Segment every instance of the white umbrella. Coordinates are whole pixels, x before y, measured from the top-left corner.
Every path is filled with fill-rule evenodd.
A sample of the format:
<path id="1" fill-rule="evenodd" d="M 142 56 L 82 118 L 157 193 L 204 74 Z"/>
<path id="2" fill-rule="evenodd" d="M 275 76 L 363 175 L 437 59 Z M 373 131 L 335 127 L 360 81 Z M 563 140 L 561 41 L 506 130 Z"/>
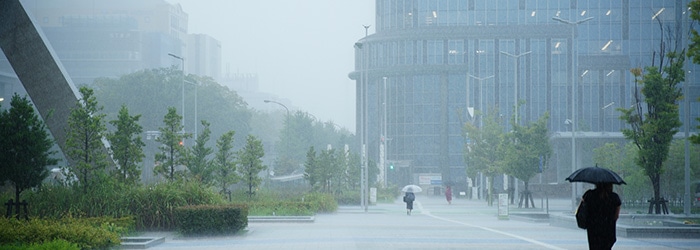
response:
<path id="1" fill-rule="evenodd" d="M 421 192 L 422 190 L 422 188 L 416 185 L 410 184 L 412 185 L 407 185 L 403 187 L 401 191 L 406 192 L 415 192 L 413 193 Z"/>

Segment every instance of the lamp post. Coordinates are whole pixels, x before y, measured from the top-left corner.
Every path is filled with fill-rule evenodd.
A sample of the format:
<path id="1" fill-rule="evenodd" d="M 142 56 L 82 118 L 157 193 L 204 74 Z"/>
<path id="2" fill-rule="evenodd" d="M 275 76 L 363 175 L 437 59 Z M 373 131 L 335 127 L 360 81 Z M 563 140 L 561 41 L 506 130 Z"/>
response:
<path id="1" fill-rule="evenodd" d="M 285 120 L 288 127 L 289 125 L 290 112 L 289 110 L 285 105 L 279 102 L 271 100 L 264 100 L 265 103 L 273 103 L 277 104 L 281 106 L 286 110 L 286 115 L 287 113 Z M 289 150 L 289 140 L 288 135 L 285 135 L 286 139 L 285 138 L 286 148 L 287 146 L 286 150 Z"/>
<path id="2" fill-rule="evenodd" d="M 197 99 L 198 93 L 198 82 L 190 82 L 188 81 L 186 82 L 194 85 L 195 94 L 194 103 L 194 140 L 196 141 L 198 137 L 198 115 L 197 111 L 198 107 L 198 103 Z"/>
<path id="3" fill-rule="evenodd" d="M 577 118 L 576 101 L 576 91 L 577 85 L 575 76 L 577 71 L 575 67 L 576 63 L 575 52 L 575 28 L 580 24 L 593 19 L 593 17 L 590 17 L 580 20 L 574 22 L 557 17 L 552 17 L 553 20 L 566 24 L 571 26 L 571 74 L 572 94 L 571 98 L 572 102 L 572 111 L 571 126 L 572 136 L 571 140 L 572 144 L 572 173 L 577 169 L 576 164 L 576 145 L 575 138 Z M 575 183 L 572 183 L 572 210 L 576 208 L 576 197 L 577 192 Z"/>
<path id="4" fill-rule="evenodd" d="M 380 175 L 382 182 L 382 186 L 386 188 L 387 181 L 387 177 L 386 158 L 387 160 L 386 142 L 387 114 L 386 116 L 387 108 L 386 92 L 387 76 L 383 77 L 382 106 L 383 111 L 382 112 L 382 118 L 380 130 L 381 131 L 380 136 L 380 146 L 379 150 L 380 162 L 380 171 L 381 169 Z"/>
<path id="5" fill-rule="evenodd" d="M 501 54 L 511 57 L 514 59 L 514 105 L 514 124 L 519 124 L 518 109 L 519 111 L 518 96 L 518 79 L 517 75 L 518 71 L 518 65 L 520 57 L 530 54 L 533 51 L 528 51 L 515 55 L 504 51 L 500 51 Z M 510 187 L 505 185 L 511 183 L 507 182 L 508 176 L 504 174 L 504 183 L 505 189 L 509 190 L 509 197 L 515 200 L 515 196 L 518 192 L 518 187 L 517 183 L 515 179 L 513 179 L 514 184 L 514 191 L 512 195 L 510 193 Z"/>
<path id="6" fill-rule="evenodd" d="M 361 42 L 357 42 L 353 45 L 356 49 L 361 50 L 360 59 L 360 76 L 359 87 L 360 99 L 359 97 L 360 105 L 360 131 L 359 131 L 361 151 L 361 183 L 360 181 L 361 189 L 361 206 L 366 213 L 368 210 L 368 175 L 367 170 L 368 162 L 367 149 L 366 145 L 368 138 L 366 122 L 367 108 L 366 92 L 367 88 L 367 75 L 364 71 L 366 70 L 367 59 L 366 58 L 367 50 L 363 49 L 365 45 Z M 365 32 L 365 36 L 367 38 L 370 25 L 363 25 Z"/>
<path id="7" fill-rule="evenodd" d="M 516 55 L 508 53 L 509 52 L 500 51 L 501 54 L 511 57 L 515 59 L 514 66 L 514 106 L 515 124 L 518 124 L 518 81 L 517 74 L 519 58 L 526 55 L 531 53 L 531 51 L 529 51 Z"/>
<path id="8" fill-rule="evenodd" d="M 184 58 L 171 53 L 168 53 L 168 55 L 174 58 L 181 60 L 181 64 L 182 82 L 182 95 L 181 93 L 182 101 L 182 121 L 181 119 L 182 131 L 182 132 L 184 136 L 185 128 L 185 122 L 184 124 L 185 118 L 185 104 L 184 98 L 185 100 L 184 93 L 185 83 L 184 62 Z"/>
<path id="9" fill-rule="evenodd" d="M 479 81 L 479 99 L 480 103 L 479 108 L 480 108 L 482 113 L 480 121 L 480 129 L 483 125 L 483 113 L 485 113 L 485 109 L 483 103 L 483 80 L 486 80 L 495 77 L 495 75 L 493 75 L 486 77 L 478 77 L 470 74 L 466 74 L 470 77 Z"/>

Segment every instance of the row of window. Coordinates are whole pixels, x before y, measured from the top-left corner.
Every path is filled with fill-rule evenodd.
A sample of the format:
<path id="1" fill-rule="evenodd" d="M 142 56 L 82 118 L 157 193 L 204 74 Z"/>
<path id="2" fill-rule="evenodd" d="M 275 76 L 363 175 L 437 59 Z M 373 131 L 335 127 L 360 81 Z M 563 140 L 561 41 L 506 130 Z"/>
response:
<path id="1" fill-rule="evenodd" d="M 377 2 L 377 17 L 378 30 L 401 29 L 426 26 L 487 25 L 541 24 L 555 22 L 550 19 L 555 16 L 569 17 L 573 20 L 595 17 L 594 23 L 649 22 L 656 19 L 666 22 L 674 20 L 676 11 L 684 15 L 689 14 L 686 10 L 687 1 L 683 1 L 683 5 L 678 7 L 674 1 L 604 1 L 600 2 L 592 1 L 581 1 L 569 3 L 562 1 L 554 1 L 534 2 L 522 0 L 518 2 L 505 0 L 489 1 L 477 1 L 439 0 L 435 1 L 419 0 L 386 0 Z"/>

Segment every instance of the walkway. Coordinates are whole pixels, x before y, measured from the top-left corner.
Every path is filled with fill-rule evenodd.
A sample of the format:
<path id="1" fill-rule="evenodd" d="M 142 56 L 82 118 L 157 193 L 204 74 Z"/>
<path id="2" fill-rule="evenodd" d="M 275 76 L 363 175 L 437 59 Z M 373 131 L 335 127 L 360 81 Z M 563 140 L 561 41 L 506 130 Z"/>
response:
<path id="1" fill-rule="evenodd" d="M 358 207 L 341 207 L 337 213 L 317 215 L 314 223 L 250 223 L 246 231 L 234 236 L 195 238 L 184 238 L 168 233 L 152 233 L 147 235 L 159 235 L 167 237 L 165 242 L 149 249 L 286 249 L 588 249 L 584 230 L 551 226 L 547 223 L 520 220 L 513 216 L 508 220 L 499 220 L 496 216 L 497 206 L 489 207 L 482 201 L 454 199 L 452 205 L 448 205 L 443 199 L 418 196 L 412 216 L 406 215 L 403 203 L 398 200 L 391 204 L 382 204 L 371 206 L 366 213 Z M 700 239 L 636 239 L 619 237 L 614 249 L 644 250 L 683 249 L 700 249 Z M 565 209 L 570 206 L 566 200 L 550 202 L 550 209 Z"/>

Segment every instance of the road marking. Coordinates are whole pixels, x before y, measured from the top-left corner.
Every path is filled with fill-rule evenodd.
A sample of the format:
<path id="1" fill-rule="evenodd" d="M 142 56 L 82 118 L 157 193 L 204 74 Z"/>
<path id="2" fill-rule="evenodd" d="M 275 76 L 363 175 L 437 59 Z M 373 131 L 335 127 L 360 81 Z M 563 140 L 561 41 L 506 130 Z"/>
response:
<path id="1" fill-rule="evenodd" d="M 471 224 L 459 221 L 443 218 L 439 216 L 433 215 L 429 211 L 424 209 L 422 205 L 419 201 L 416 201 L 417 208 L 421 211 L 421 214 L 425 214 L 427 216 L 440 220 L 453 223 L 460 224 L 466 226 L 480 229 L 492 232 L 511 237 L 518 239 L 538 245 L 544 247 L 548 249 L 561 250 L 565 250 L 567 249 L 552 245 L 539 241 L 521 236 L 490 228 Z"/>

